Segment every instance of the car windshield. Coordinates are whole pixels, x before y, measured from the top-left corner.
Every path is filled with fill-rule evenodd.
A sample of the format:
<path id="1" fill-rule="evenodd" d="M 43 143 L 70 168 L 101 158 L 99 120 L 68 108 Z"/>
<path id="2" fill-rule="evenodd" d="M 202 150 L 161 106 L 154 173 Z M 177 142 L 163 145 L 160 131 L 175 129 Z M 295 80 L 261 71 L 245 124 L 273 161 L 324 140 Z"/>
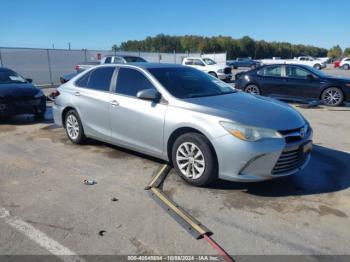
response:
<path id="1" fill-rule="evenodd" d="M 0 84 L 17 83 L 26 83 L 27 81 L 22 77 L 13 71 L 11 70 L 0 70 Z"/>
<path id="2" fill-rule="evenodd" d="M 213 96 L 233 93 L 237 91 L 231 86 L 219 80 L 218 79 L 200 71 L 192 68 L 183 68 L 154 68 L 148 69 L 151 74 L 167 89 L 169 93 L 178 98 L 182 99 L 198 97 Z"/>
<path id="3" fill-rule="evenodd" d="M 124 57 L 123 57 L 127 63 L 134 63 L 138 62 L 136 63 L 141 62 L 147 62 L 147 61 L 140 57 L 126 56 Z"/>
<path id="4" fill-rule="evenodd" d="M 306 66 L 309 71 L 310 71 L 314 74 L 320 77 L 327 77 L 330 76 L 326 74 L 320 70 L 314 68 L 310 66 Z"/>
<path id="5" fill-rule="evenodd" d="M 203 58 L 202 60 L 208 65 L 212 65 L 217 64 L 215 61 L 209 58 Z"/>

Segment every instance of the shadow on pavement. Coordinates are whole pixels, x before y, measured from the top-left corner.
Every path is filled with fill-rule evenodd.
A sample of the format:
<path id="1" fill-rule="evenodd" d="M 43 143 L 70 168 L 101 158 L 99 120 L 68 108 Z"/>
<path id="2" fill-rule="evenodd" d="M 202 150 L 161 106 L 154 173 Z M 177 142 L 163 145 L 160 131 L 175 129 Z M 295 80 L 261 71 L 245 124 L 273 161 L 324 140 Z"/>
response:
<path id="1" fill-rule="evenodd" d="M 245 190 L 246 193 L 259 196 L 272 197 L 295 196 L 336 192 L 350 187 L 350 154 L 320 146 L 314 145 L 314 147 L 311 160 L 308 166 L 302 171 L 294 175 L 257 183 L 242 183 L 222 181 L 220 180 L 215 183 L 211 186 L 211 189 L 216 190 Z"/>

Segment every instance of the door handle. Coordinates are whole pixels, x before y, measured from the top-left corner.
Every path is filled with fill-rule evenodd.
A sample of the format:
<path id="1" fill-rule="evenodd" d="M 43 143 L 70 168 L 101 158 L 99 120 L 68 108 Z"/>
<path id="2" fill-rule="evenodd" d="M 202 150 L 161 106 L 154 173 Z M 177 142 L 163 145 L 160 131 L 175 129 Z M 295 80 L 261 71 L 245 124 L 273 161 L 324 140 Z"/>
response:
<path id="1" fill-rule="evenodd" d="M 111 102 L 110 100 L 110 103 L 113 107 L 118 106 L 119 106 L 119 104 L 116 100 L 112 100 Z"/>
<path id="2" fill-rule="evenodd" d="M 81 96 L 81 93 L 78 91 L 77 91 L 73 94 L 76 96 Z"/>

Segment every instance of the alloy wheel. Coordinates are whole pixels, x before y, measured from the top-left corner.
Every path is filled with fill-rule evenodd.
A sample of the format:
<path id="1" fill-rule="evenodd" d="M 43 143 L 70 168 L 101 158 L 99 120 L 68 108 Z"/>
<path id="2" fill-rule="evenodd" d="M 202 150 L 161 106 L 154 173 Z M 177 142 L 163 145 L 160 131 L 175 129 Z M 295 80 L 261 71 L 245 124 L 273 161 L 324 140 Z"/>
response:
<path id="1" fill-rule="evenodd" d="M 249 85 L 245 88 L 245 92 L 256 95 L 260 95 L 260 89 L 255 85 Z"/>
<path id="2" fill-rule="evenodd" d="M 200 178 L 203 174 L 205 170 L 205 162 L 204 155 L 198 146 L 197 146 L 193 143 L 187 142 L 183 142 L 178 148 L 176 152 L 176 163 L 182 174 L 188 178 L 192 179 L 196 179 Z"/>
<path id="3" fill-rule="evenodd" d="M 69 136 L 72 140 L 76 140 L 78 138 L 80 130 L 79 129 L 79 124 L 77 118 L 72 114 L 70 114 L 67 118 L 66 122 L 66 126 L 67 132 Z"/>
<path id="4" fill-rule="evenodd" d="M 338 105 L 342 102 L 343 98 L 343 95 L 341 91 L 337 88 L 330 88 L 326 90 L 325 90 L 323 94 L 322 93 L 322 98 L 323 102 L 327 105 L 329 105 L 333 106 Z"/>

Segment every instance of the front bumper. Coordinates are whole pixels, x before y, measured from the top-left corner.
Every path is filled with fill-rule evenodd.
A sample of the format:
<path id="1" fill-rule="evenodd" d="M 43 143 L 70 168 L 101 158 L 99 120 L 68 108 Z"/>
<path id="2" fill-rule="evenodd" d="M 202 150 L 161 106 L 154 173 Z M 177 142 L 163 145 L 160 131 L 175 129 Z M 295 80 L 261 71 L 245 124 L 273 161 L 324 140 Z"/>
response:
<path id="1" fill-rule="evenodd" d="M 256 142 L 247 142 L 238 139 L 229 134 L 218 138 L 211 141 L 215 149 L 217 155 L 219 167 L 219 179 L 241 182 L 253 182 L 262 181 L 293 174 L 304 168 L 308 163 L 311 156 L 309 151 L 300 156 L 299 162 L 288 162 L 291 157 L 302 152 L 304 145 L 312 143 L 312 129 L 306 137 L 296 142 L 290 143 L 286 143 L 285 138 L 277 139 L 268 139 Z"/>
<path id="2" fill-rule="evenodd" d="M 0 116 L 10 116 L 22 114 L 34 114 L 41 113 L 45 112 L 46 108 L 46 98 L 47 97 L 43 96 L 42 97 L 29 99 L 15 99 L 17 100 L 6 102 L 8 101 L 1 101 L 0 104 Z"/>
<path id="3" fill-rule="evenodd" d="M 232 74 L 218 73 L 217 74 L 218 78 L 221 80 L 231 80 L 232 78 Z"/>

